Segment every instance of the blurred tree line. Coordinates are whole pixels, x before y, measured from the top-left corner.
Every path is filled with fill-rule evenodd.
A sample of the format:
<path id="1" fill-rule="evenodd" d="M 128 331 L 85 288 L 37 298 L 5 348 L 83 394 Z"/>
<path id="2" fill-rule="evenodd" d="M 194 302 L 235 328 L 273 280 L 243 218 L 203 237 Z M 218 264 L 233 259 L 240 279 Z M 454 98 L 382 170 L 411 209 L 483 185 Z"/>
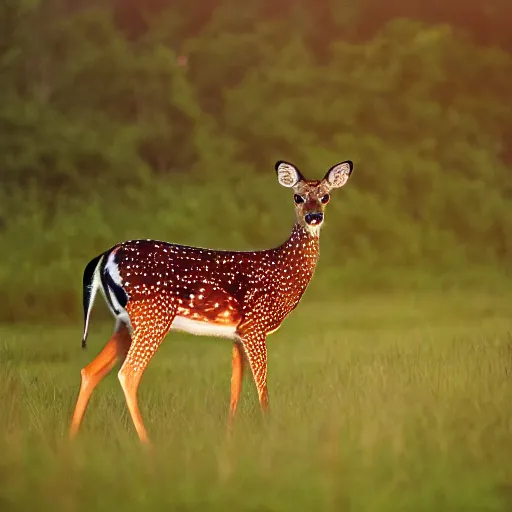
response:
<path id="1" fill-rule="evenodd" d="M 360 287 L 396 286 L 399 281 L 426 285 L 418 276 L 447 276 L 455 283 L 464 270 L 476 283 L 509 274 L 512 251 L 512 102 L 512 46 L 506 20 L 512 18 L 511 2 L 460 3 L 457 17 L 452 3 L 361 0 L 334 1 L 206 0 L 202 2 L 113 0 L 79 1 L 6 0 L 0 4 L 0 159 L 0 239 L 3 249 L 0 264 L 0 294 L 3 320 L 77 318 L 82 268 L 92 256 L 125 238 L 151 238 L 223 248 L 263 248 L 283 242 L 293 221 L 290 196 L 274 182 L 273 163 L 278 159 L 292 160 L 310 177 L 320 177 L 332 163 L 349 158 L 355 161 L 354 177 L 330 205 L 321 261 L 334 286 Z"/>

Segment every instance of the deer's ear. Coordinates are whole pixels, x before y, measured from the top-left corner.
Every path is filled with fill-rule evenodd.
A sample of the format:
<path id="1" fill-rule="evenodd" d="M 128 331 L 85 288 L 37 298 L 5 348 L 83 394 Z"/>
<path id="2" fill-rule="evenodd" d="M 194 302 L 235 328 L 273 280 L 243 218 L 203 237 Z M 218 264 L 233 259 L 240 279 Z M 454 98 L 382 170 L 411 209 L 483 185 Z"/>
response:
<path id="1" fill-rule="evenodd" d="M 347 181 L 353 170 L 353 165 L 352 161 L 348 160 L 337 164 L 331 167 L 325 175 L 324 179 L 331 188 L 338 188 L 343 186 Z"/>
<path id="2" fill-rule="evenodd" d="M 278 161 L 275 165 L 275 169 L 278 177 L 278 181 L 282 186 L 289 187 L 293 187 L 300 181 L 304 179 L 302 175 L 298 169 L 290 163 L 283 161 Z"/>

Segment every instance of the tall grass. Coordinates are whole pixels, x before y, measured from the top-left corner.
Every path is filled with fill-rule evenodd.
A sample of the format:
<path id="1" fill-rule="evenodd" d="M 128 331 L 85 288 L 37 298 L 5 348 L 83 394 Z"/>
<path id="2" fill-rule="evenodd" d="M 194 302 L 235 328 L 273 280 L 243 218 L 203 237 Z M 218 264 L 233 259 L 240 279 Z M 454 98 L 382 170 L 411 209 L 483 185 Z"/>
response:
<path id="1" fill-rule="evenodd" d="M 399 293 L 355 297 L 351 300 L 320 302 L 308 297 L 269 341 L 269 376 L 271 415 L 268 422 L 261 421 L 253 385 L 247 378 L 232 440 L 225 437 L 230 371 L 229 342 L 171 333 L 149 367 L 140 390 L 141 408 L 155 448 L 149 452 L 139 446 L 115 374 L 106 378 L 93 395 L 78 441 L 71 445 L 65 435 L 78 389 L 80 368 L 91 359 L 110 335 L 110 326 L 98 322 L 100 314 L 96 313 L 88 352 L 80 351 L 80 328 L 4 327 L 0 332 L 0 502 L 2 510 L 250 510 L 283 511 L 294 510 L 415 511 L 424 510 L 505 511 L 512 507 L 512 464 L 510 456 L 512 429 L 512 337 L 511 296 L 487 293 L 433 294 Z"/>

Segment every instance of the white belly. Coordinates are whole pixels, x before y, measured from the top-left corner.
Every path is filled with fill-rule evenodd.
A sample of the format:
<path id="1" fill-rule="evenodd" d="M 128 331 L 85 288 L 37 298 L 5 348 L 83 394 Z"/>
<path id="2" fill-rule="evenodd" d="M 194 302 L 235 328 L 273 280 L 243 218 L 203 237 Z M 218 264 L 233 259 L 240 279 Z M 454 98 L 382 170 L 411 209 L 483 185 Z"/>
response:
<path id="1" fill-rule="evenodd" d="M 230 325 L 215 324 L 202 321 L 193 320 L 182 316 L 176 316 L 171 326 L 171 330 L 181 331 L 196 335 L 221 337 L 233 339 L 238 337 L 236 333 L 236 326 Z"/>

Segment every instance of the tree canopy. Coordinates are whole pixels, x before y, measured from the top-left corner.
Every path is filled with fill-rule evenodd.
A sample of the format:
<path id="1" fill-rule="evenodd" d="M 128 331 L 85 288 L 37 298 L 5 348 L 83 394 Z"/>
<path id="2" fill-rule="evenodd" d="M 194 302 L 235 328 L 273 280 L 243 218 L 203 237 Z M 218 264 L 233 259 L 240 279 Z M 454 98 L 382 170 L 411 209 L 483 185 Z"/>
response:
<path id="1" fill-rule="evenodd" d="M 77 278 L 86 259 L 125 237 L 151 237 L 234 248 L 264 247 L 280 242 L 292 218 L 287 198 L 269 175 L 277 158 L 293 161 L 310 177 L 319 177 L 332 163 L 349 158 L 356 164 L 351 182 L 329 208 L 326 262 L 334 269 L 358 261 L 367 268 L 422 266 L 439 272 L 483 266 L 509 272 L 512 253 L 512 102 L 512 60 L 509 30 L 501 30 L 509 4 L 491 3 L 483 23 L 474 24 L 470 7 L 456 24 L 448 6 L 444 18 L 432 15 L 438 2 L 375 2 L 286 2 L 215 0 L 204 2 L 67 2 L 26 0 L 2 3 L 0 15 L 7 29 L 0 32 L 0 63 L 1 75 L 0 142 L 2 195 L 0 237 L 10 250 L 1 264 L 0 279 L 4 290 L 16 288 L 25 302 L 30 300 L 31 282 L 49 286 L 58 274 L 70 277 L 56 287 L 64 309 L 75 313 Z M 9 298 L 13 305 L 7 314 L 15 318 L 20 307 L 16 298 Z M 27 261 L 28 239 L 37 258 Z M 486 28 L 491 21 L 496 30 L 493 36 Z"/>

